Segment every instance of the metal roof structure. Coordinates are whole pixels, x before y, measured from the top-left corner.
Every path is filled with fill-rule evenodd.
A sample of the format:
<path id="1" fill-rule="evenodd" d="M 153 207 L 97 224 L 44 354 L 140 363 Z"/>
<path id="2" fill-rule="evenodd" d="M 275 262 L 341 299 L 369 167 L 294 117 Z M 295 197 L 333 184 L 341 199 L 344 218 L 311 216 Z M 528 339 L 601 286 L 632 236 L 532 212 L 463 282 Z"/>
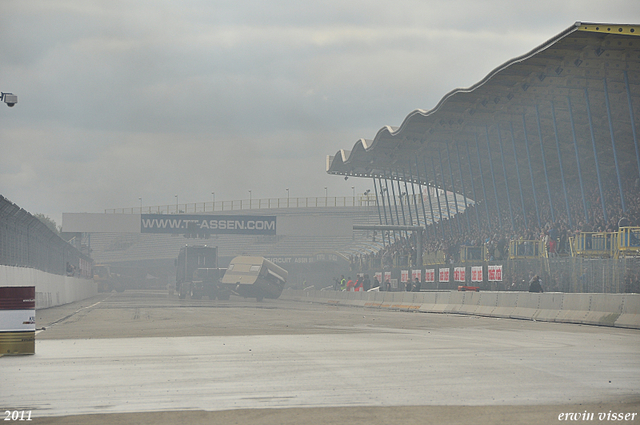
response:
<path id="1" fill-rule="evenodd" d="M 577 215 L 589 220 L 593 208 L 606 218 L 614 210 L 625 210 L 624 195 L 640 176 L 640 154 L 638 148 L 640 101 L 640 25 L 577 23 L 528 53 L 513 59 L 498 67 L 472 87 L 450 91 L 431 111 L 417 110 L 410 113 L 398 128 L 383 126 L 372 140 L 359 139 L 351 150 L 342 150 L 327 158 L 327 174 L 372 178 L 382 188 L 383 181 L 407 182 L 412 185 L 435 187 L 477 201 L 480 212 L 497 219 L 503 227 L 514 226 L 519 219 L 525 226 L 559 220 L 570 221 Z M 599 199 L 601 204 L 593 205 L 589 199 Z"/>

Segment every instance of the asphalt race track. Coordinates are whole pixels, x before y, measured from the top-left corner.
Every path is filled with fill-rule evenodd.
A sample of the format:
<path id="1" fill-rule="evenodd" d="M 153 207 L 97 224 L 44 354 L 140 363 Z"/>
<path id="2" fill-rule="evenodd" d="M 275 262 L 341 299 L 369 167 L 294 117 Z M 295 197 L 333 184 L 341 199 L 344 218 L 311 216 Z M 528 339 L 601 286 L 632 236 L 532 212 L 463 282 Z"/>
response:
<path id="1" fill-rule="evenodd" d="M 101 295 L 81 302 L 37 312 L 36 355 L 0 357 L 0 399 L 4 423 L 12 423 L 12 412 L 29 412 L 33 424 L 198 424 L 221 423 L 258 424 L 550 424 L 576 420 L 591 423 L 640 423 L 640 331 L 614 328 L 451 315 L 343 307 L 278 300 L 233 299 L 229 301 L 183 300 L 159 291 L 131 291 Z"/>

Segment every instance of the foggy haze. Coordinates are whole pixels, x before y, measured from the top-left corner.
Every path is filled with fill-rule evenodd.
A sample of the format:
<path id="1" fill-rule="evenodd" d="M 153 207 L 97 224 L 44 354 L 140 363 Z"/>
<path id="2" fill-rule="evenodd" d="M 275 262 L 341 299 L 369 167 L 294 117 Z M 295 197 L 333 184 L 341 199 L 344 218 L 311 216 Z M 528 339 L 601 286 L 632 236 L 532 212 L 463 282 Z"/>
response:
<path id="1" fill-rule="evenodd" d="M 76 1 L 33 1 L 3 0 L 0 4 L 0 91 L 17 94 L 19 102 L 13 109 L 0 104 L 0 194 L 32 213 L 44 213 L 60 224 L 62 212 L 99 212 L 114 208 L 147 206 L 173 204 L 177 193 L 180 203 L 206 202 L 228 200 L 276 197 L 308 197 L 336 196 L 351 196 L 353 185 L 359 194 L 372 187 L 370 180 L 342 178 L 325 174 L 325 157 L 341 149 L 350 149 L 358 138 L 372 138 L 383 125 L 397 126 L 414 109 L 430 110 L 449 90 L 473 85 L 502 63 L 528 52 L 576 22 L 640 23 L 640 4 L 637 0 L 512 2 L 508 1 L 324 1 L 320 2 L 268 1 Z"/>

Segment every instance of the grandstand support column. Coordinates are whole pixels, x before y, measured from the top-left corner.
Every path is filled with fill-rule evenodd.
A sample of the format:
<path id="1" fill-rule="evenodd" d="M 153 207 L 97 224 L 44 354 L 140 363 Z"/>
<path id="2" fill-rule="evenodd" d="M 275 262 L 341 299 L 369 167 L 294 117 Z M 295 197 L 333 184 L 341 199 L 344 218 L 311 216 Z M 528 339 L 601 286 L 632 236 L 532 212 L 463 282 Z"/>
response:
<path id="1" fill-rule="evenodd" d="M 621 178 L 619 164 L 617 154 L 612 118 L 611 113 L 611 107 L 609 98 L 608 94 L 607 81 L 605 77 L 603 80 L 604 90 L 604 94 L 607 111 L 612 148 L 617 177 L 620 196 L 621 205 L 623 213 L 626 214 L 626 208 L 623 191 Z"/>
<path id="2" fill-rule="evenodd" d="M 424 199 L 422 191 L 421 178 L 420 180 L 419 165 L 418 160 L 416 155 L 415 161 L 416 159 L 416 169 L 418 185 L 423 213 L 424 220 L 425 226 L 425 233 L 428 228 L 427 222 L 426 209 L 424 203 Z M 431 209 L 432 219 L 432 223 L 434 226 L 434 238 L 438 236 L 437 235 L 435 231 L 435 221 L 433 221 L 433 212 Z M 427 193 L 428 191 L 428 183 L 425 176 L 425 184 L 427 184 Z M 427 235 L 428 237 L 428 232 Z"/>
<path id="3" fill-rule="evenodd" d="M 437 175 L 434 163 L 433 157 L 431 157 L 431 163 L 434 176 L 434 187 L 436 195 L 437 204 L 438 204 L 439 219 L 441 227 L 443 239 L 445 239 L 445 230 L 444 226 L 443 219 L 441 204 L 440 200 L 439 189 L 437 185 Z"/>
<path id="4" fill-rule="evenodd" d="M 385 190 L 387 190 L 382 187 L 382 179 L 379 175 L 378 177 L 378 181 L 380 190 L 380 195 L 382 199 L 382 206 L 385 222 L 384 224 L 387 225 L 389 224 L 387 215 L 386 210 L 384 195 L 385 194 Z M 387 234 L 387 241 L 390 246 L 390 237 L 388 233 Z M 382 238 L 385 239 L 385 235 L 383 230 Z"/>
<path id="5" fill-rule="evenodd" d="M 378 193 L 377 186 L 375 178 L 375 176 L 372 176 L 373 183 L 374 187 L 374 191 L 376 198 L 376 204 L 379 217 L 379 224 L 382 225 L 382 214 L 380 208 L 379 198 Z"/>
<path id="6" fill-rule="evenodd" d="M 543 166 L 548 195 L 550 209 L 552 222 L 555 223 L 555 216 L 551 193 L 550 189 L 550 185 L 544 150 L 544 141 L 542 133 L 540 115 L 539 110 L 539 106 L 536 104 L 535 108 L 536 112 L 537 123 L 541 152 Z"/>
<path id="7" fill-rule="evenodd" d="M 393 170 L 389 170 L 389 174 L 391 177 L 391 193 L 393 196 L 393 207 L 396 211 L 396 223 L 400 224 L 400 213 L 398 210 L 398 198 L 396 195 L 396 189 L 393 183 Z M 400 189 L 400 182 L 398 182 L 398 192 Z M 402 213 L 403 219 L 404 217 L 404 210 L 403 208 Z M 402 221 L 405 226 L 407 225 L 406 221 Z M 402 230 L 400 230 L 400 236 L 402 236 Z M 407 233 L 405 231 L 405 237 Z M 396 180 L 397 178 L 397 173 L 396 175 Z M 402 205 L 399 206 L 402 208 Z M 397 194 L 400 195 L 400 193 Z"/>
<path id="8" fill-rule="evenodd" d="M 387 199 L 387 203 L 389 207 L 389 220 L 391 225 L 395 225 L 393 218 L 391 203 L 390 192 L 388 186 L 388 179 L 389 178 L 385 177 L 385 185 L 384 192 L 386 193 Z"/>
<path id="9" fill-rule="evenodd" d="M 496 174 L 493 170 L 493 156 L 491 153 L 491 141 L 489 138 L 489 128 L 485 123 L 484 128 L 484 133 L 487 139 L 487 153 L 489 156 L 489 168 L 491 172 L 491 179 L 493 182 L 493 192 L 496 197 L 496 209 L 498 212 L 498 225 L 502 230 L 502 214 L 500 211 L 500 199 L 498 196 L 498 187 L 496 184 Z M 497 130 L 500 131 L 500 129 Z"/>
<path id="10" fill-rule="evenodd" d="M 437 227 L 433 208 L 431 195 L 430 190 L 430 186 L 428 180 L 427 168 L 426 163 L 426 159 L 423 155 L 423 165 L 425 172 L 425 183 L 427 186 L 427 191 L 430 208 L 431 215 L 432 219 L 432 224 L 434 227 L 434 237 L 438 238 L 437 237 Z M 443 236 L 444 238 L 444 234 L 443 232 Z"/>
<path id="11" fill-rule="evenodd" d="M 406 172 L 403 166 L 402 170 L 405 189 L 405 197 L 407 201 L 407 208 L 409 216 L 410 225 L 413 226 L 413 221 L 411 209 L 411 204 L 410 199 L 407 182 Z M 419 221 L 418 224 L 419 226 Z"/>
<path id="12" fill-rule="evenodd" d="M 581 193 L 583 204 L 584 212 L 586 221 L 589 222 L 589 214 L 587 206 L 583 183 L 581 169 L 580 159 L 579 155 L 575 125 L 572 109 L 572 105 L 570 96 L 567 96 L 568 108 L 573 140 L 574 144 L 574 148 L 576 156 L 577 168 Z M 640 162 L 639 164 L 639 171 L 640 169 Z"/>
<path id="13" fill-rule="evenodd" d="M 380 208 L 380 204 L 376 182 L 375 176 L 372 175 L 372 178 L 374 187 L 374 191 L 376 198 L 376 202 L 379 218 L 379 224 L 383 226 L 382 217 L 382 216 Z M 384 233 L 382 236 L 383 246 L 386 244 L 384 237 Z M 386 214 L 385 212 L 385 216 L 386 218 Z M 383 196 L 382 199 L 384 199 Z"/>
<path id="14" fill-rule="evenodd" d="M 477 133 L 474 133 L 475 137 L 477 153 L 479 166 L 479 170 L 481 179 L 482 186 L 486 213 L 488 230 L 491 231 L 491 220 L 489 211 L 488 206 L 488 200 L 486 190 L 486 186 L 484 180 L 484 175 L 482 167 L 480 152 L 479 143 L 479 139 Z"/>
<path id="15" fill-rule="evenodd" d="M 394 172 L 396 176 L 396 181 L 398 189 L 398 202 L 400 205 L 400 209 L 402 213 L 402 221 L 403 225 L 407 226 L 406 219 L 403 198 L 402 192 L 400 184 L 400 177 L 397 169 Z M 405 235 L 407 235 L 406 232 Z"/>
<path id="16" fill-rule="evenodd" d="M 573 226 L 569 204 L 568 194 L 566 186 L 565 178 L 559 140 L 554 102 L 551 100 L 551 105 L 552 119 L 556 144 L 560 169 L 561 178 L 563 189 L 565 201 L 566 210 L 568 221 L 569 227 L 572 228 Z"/>
<path id="17" fill-rule="evenodd" d="M 467 229 L 470 234 L 471 230 L 469 215 L 467 212 L 468 202 L 466 194 L 466 191 L 464 183 L 464 177 L 462 172 L 462 168 L 459 150 L 458 145 L 457 140 L 455 143 L 457 158 L 461 184 L 465 208 L 465 216 L 467 224 Z"/>
<path id="18" fill-rule="evenodd" d="M 400 217 L 398 207 L 397 199 L 395 191 L 393 175 L 393 171 L 391 170 L 390 169 L 389 173 L 391 177 L 391 188 L 392 192 L 391 192 L 393 200 L 395 212 L 396 214 L 396 221 L 399 225 L 400 223 Z"/>
<path id="19" fill-rule="evenodd" d="M 510 197 L 510 192 L 506 167 L 506 164 L 504 154 L 503 143 L 501 135 L 501 131 L 498 123 L 496 121 L 496 127 L 497 131 L 501 157 L 506 190 L 508 204 L 509 206 L 509 210 L 512 228 L 512 231 L 515 231 L 516 227 L 515 226 L 515 222 L 513 213 L 513 209 Z"/>
<path id="20" fill-rule="evenodd" d="M 416 233 L 416 258 L 417 264 L 413 266 L 415 267 L 416 266 L 420 268 L 422 267 L 423 263 L 423 249 L 422 245 L 423 237 L 423 232 L 424 232 L 426 228 L 426 224 L 425 223 L 425 228 L 420 228 Z"/>
<path id="21" fill-rule="evenodd" d="M 455 186 L 455 182 L 453 174 L 453 171 L 451 163 L 451 158 L 449 146 L 449 143 L 445 143 L 447 158 L 448 165 L 450 177 L 451 182 L 452 192 L 454 196 L 454 204 L 456 212 L 456 216 L 459 217 L 459 213 L 460 215 L 457 199 L 457 194 Z M 460 225 L 458 225 L 458 230 L 460 233 Z"/>
<path id="22" fill-rule="evenodd" d="M 389 216 L 391 224 L 392 225 L 394 225 L 393 215 L 391 205 L 391 201 L 389 192 L 388 187 L 388 180 L 385 176 L 385 190 L 389 207 Z M 388 233 L 389 243 L 391 245 L 390 233 Z M 395 231 L 394 233 L 394 243 L 395 241 Z"/>
<path id="23" fill-rule="evenodd" d="M 526 210 L 525 205 L 524 196 L 522 188 L 521 175 L 519 169 L 518 158 L 514 133 L 513 125 L 510 120 L 510 132 L 512 140 L 514 155 L 514 159 L 516 170 L 521 201 L 523 215 L 525 227 L 528 229 L 528 222 Z"/>
<path id="24" fill-rule="evenodd" d="M 412 194 L 414 202 L 414 205 L 416 217 L 416 223 L 418 226 L 420 225 L 419 218 L 420 217 L 419 212 L 415 190 L 415 183 L 416 179 L 414 178 L 412 173 L 411 171 L 411 167 L 410 165 L 409 172 L 409 176 L 411 180 Z M 426 215 L 424 225 L 426 230 L 427 223 L 426 222 Z"/>
<path id="25" fill-rule="evenodd" d="M 604 196 L 601 177 L 600 172 L 594 131 L 591 111 L 589 97 L 587 88 L 584 89 L 585 96 L 586 106 L 591 136 L 595 162 L 597 178 L 598 178 L 599 191 L 603 213 L 603 216 L 605 223 L 609 221 L 607 216 Z"/>
<path id="26" fill-rule="evenodd" d="M 451 214 L 448 197 L 447 192 L 446 183 L 444 175 L 444 172 L 442 160 L 441 152 L 438 148 L 438 154 L 441 174 L 442 180 L 442 189 L 444 194 L 445 202 L 447 213 L 447 217 L 449 225 L 449 230 L 451 235 L 453 235 L 453 227 L 451 223 Z"/>
<path id="27" fill-rule="evenodd" d="M 471 157 L 469 148 L 469 144 L 467 141 L 466 146 L 468 163 L 471 183 L 473 196 L 475 202 L 474 207 L 476 218 L 478 229 L 479 230 L 481 229 L 478 209 L 477 205 L 478 199 L 475 188 L 474 177 L 471 161 Z"/>
<path id="28" fill-rule="evenodd" d="M 449 168 L 450 176 L 452 187 L 452 191 L 454 199 L 454 203 L 456 212 L 456 220 L 458 232 L 461 233 L 461 226 L 459 222 L 460 216 L 457 199 L 457 194 L 454 181 L 452 168 L 451 163 L 451 159 L 449 145 L 447 142 L 445 145 L 446 146 L 447 158 Z"/>
<path id="29" fill-rule="evenodd" d="M 528 141 L 528 137 L 526 125 L 526 120 L 524 112 L 522 117 L 523 123 L 523 128 L 525 141 L 526 151 L 527 155 L 531 181 L 533 197 L 534 199 L 534 203 L 538 225 L 538 227 L 542 228 L 541 222 L 537 200 L 537 196 L 535 186 L 535 182 L 534 178 L 532 165 L 531 161 L 530 150 Z"/>
<path id="30" fill-rule="evenodd" d="M 485 123 L 485 134 L 487 142 L 487 152 L 489 160 L 490 169 L 496 202 L 496 211 L 497 209 L 499 228 L 502 228 L 501 210 L 500 205 L 500 201 L 497 189 L 496 181 L 493 164 L 492 157 L 492 153 L 490 145 L 491 144 L 488 131 L 488 127 Z"/>
<path id="31" fill-rule="evenodd" d="M 628 103 L 632 133 L 634 141 L 639 176 L 640 178 L 640 150 L 638 145 L 638 141 L 635 124 L 635 120 L 630 89 L 628 75 L 626 70 L 623 72 L 624 76 L 625 86 L 626 90 Z"/>

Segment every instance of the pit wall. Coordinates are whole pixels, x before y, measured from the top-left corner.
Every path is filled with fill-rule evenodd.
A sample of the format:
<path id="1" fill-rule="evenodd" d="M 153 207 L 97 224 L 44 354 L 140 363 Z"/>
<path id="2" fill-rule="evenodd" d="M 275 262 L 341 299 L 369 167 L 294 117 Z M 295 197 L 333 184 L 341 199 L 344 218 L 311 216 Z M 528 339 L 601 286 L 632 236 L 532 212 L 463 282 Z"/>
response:
<path id="1" fill-rule="evenodd" d="M 491 317 L 596 325 L 640 329 L 640 294 L 556 293 L 500 292 L 470 292 L 454 291 L 420 292 L 350 292 L 286 290 L 281 295 L 281 299 L 349 306 L 432 313 L 464 314 Z"/>
<path id="2" fill-rule="evenodd" d="M 97 294 L 97 285 L 93 280 L 47 273 L 39 270 L 28 268 L 6 266 L 0 265 L 0 287 L 5 286 L 35 286 L 36 294 L 36 310 L 53 307 L 85 299 L 93 296 Z"/>

